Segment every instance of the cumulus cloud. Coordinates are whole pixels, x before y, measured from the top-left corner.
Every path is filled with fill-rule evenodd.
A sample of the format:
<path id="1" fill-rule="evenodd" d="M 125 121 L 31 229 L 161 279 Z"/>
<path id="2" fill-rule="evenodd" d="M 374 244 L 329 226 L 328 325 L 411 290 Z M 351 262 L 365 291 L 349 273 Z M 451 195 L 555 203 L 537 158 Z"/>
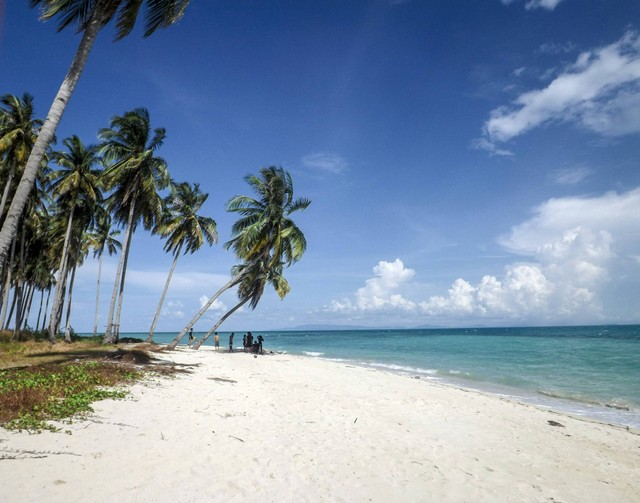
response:
<path id="1" fill-rule="evenodd" d="M 168 300 L 165 304 L 162 310 L 162 316 L 166 318 L 179 319 L 183 319 L 185 315 L 184 310 L 183 312 L 184 304 L 180 301 Z"/>
<path id="2" fill-rule="evenodd" d="M 223 312 L 227 312 L 227 307 L 223 302 L 218 299 L 217 298 L 207 310 L 208 311 Z M 199 299 L 200 304 L 200 308 L 204 307 L 208 301 L 210 297 L 206 295 L 202 295 Z"/>
<path id="3" fill-rule="evenodd" d="M 332 174 L 339 174 L 345 171 L 348 166 L 346 161 L 340 155 L 333 153 L 319 152 L 306 155 L 301 160 L 303 166 L 312 170 Z"/>
<path id="4" fill-rule="evenodd" d="M 490 119 L 483 125 L 484 138 L 489 145 L 508 141 L 535 128 L 555 123 L 570 122 L 604 136 L 616 136 L 640 132 L 640 39 L 637 32 L 629 31 L 619 40 L 609 45 L 580 54 L 574 63 L 563 70 L 544 88 L 526 92 L 517 97 L 511 105 L 500 107 L 492 111 Z"/>
<path id="5" fill-rule="evenodd" d="M 406 268 L 400 258 L 392 262 L 380 261 L 373 269 L 374 277 L 366 280 L 365 286 L 357 290 L 353 303 L 350 299 L 344 299 L 340 301 L 334 300 L 330 307 L 330 311 L 341 312 L 364 311 L 375 311 L 388 309 L 410 311 L 415 309 L 416 304 L 406 299 L 398 292 L 402 286 L 411 280 L 415 274 L 414 270 Z"/>
<path id="6" fill-rule="evenodd" d="M 600 196 L 551 199 L 535 208 L 530 218 L 512 228 L 508 234 L 499 238 L 499 243 L 507 250 L 522 258 L 505 266 L 501 276 L 485 275 L 476 283 L 461 278 L 455 279 L 445 295 L 435 295 L 418 302 L 406 298 L 404 291 L 408 291 L 416 271 L 406 268 L 400 258 L 393 262 L 380 262 L 374 269 L 374 275 L 356 292 L 355 300 L 334 301 L 330 310 L 337 312 L 393 311 L 420 314 L 439 319 L 477 321 L 484 319 L 542 323 L 588 323 L 633 318 L 636 314 L 637 298 L 620 296 L 620 284 L 627 282 L 631 292 L 637 290 L 640 265 L 637 251 L 640 247 L 640 188 L 623 193 L 610 192 Z"/>
<path id="7" fill-rule="evenodd" d="M 455 281 L 446 296 L 435 296 L 420 304 L 420 308 L 428 315 L 483 316 L 550 321 L 576 320 L 593 321 L 608 318 L 608 309 L 618 300 L 608 297 L 607 291 L 612 279 L 635 276 L 639 273 L 635 253 L 640 245 L 640 188 L 624 193 L 611 192 L 598 197 L 576 197 L 549 200 L 536 208 L 531 218 L 512 228 L 509 234 L 500 238 L 499 242 L 508 250 L 529 260 L 505 266 L 503 278 L 487 275 L 475 286 L 460 278 Z"/>
<path id="8" fill-rule="evenodd" d="M 534 256 L 539 255 L 543 249 L 548 249 L 548 243 L 555 242 L 568 231 L 575 228 L 590 229 L 594 232 L 606 231 L 615 237 L 618 248 L 627 250 L 640 247 L 640 187 L 623 193 L 612 191 L 599 196 L 589 197 L 570 197 L 551 199 L 536 207 L 531 218 L 513 227 L 508 235 L 499 238 L 499 242 L 510 251 L 523 255 Z"/>

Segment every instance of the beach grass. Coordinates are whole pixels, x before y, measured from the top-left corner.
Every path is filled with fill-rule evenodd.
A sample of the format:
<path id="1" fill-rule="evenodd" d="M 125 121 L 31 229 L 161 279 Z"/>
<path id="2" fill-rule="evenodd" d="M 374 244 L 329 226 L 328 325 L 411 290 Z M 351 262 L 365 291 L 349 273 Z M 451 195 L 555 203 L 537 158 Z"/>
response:
<path id="1" fill-rule="evenodd" d="M 73 417 L 84 416 L 93 410 L 91 404 L 96 401 L 106 399 L 120 399 L 126 396 L 124 385 L 141 380 L 151 373 L 173 374 L 179 370 L 175 367 L 163 364 L 152 356 L 153 351 L 160 351 L 159 347 L 152 345 L 127 345 L 123 347 L 105 346 L 94 338 L 83 338 L 69 344 L 63 343 L 51 344 L 47 341 L 29 340 L 0 342 L 0 424 L 5 428 L 38 432 L 44 429 L 55 431 L 60 429 L 48 421 L 71 421 Z"/>

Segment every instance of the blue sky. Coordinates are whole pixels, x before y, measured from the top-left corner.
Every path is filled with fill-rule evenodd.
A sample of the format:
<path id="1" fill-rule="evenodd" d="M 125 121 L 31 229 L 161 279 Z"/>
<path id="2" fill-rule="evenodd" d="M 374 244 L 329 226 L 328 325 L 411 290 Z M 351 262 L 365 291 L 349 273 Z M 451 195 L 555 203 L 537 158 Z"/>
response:
<path id="1" fill-rule="evenodd" d="M 178 331 L 227 278 L 235 257 L 220 245 L 229 238 L 233 217 L 224 212 L 226 200 L 248 190 L 243 177 L 265 165 L 280 165 L 292 173 L 297 194 L 314 201 L 296 220 L 308 239 L 308 253 L 285 274 L 293 288 L 284 302 L 268 291 L 256 310 L 238 312 L 222 328 L 226 330 L 268 330 L 312 324 L 382 327 L 639 323 L 640 315 L 640 3 L 634 0 L 383 0 L 317 1 L 193 0 L 180 23 L 143 40 L 139 31 L 115 44 L 111 28 L 100 34 L 57 133 L 59 140 L 76 133 L 88 144 L 113 116 L 143 105 L 150 111 L 152 125 L 166 127 L 168 137 L 161 151 L 175 180 L 197 182 L 210 196 L 202 212 L 217 220 L 221 244 L 180 259 L 157 330 Z M 56 32 L 56 22 L 41 23 L 27 2 L 4 2 L 0 46 L 0 93 L 33 94 L 39 115 L 44 117 L 80 41 L 74 31 Z M 138 230 L 132 243 L 121 331 L 148 331 L 171 262 L 158 238 Z M 79 332 L 93 329 L 97 263 L 89 258 L 76 279 L 72 325 Z M 118 258 L 105 262 L 100 327 L 104 326 Z M 236 299 L 229 292 L 195 327 L 206 331 Z"/>

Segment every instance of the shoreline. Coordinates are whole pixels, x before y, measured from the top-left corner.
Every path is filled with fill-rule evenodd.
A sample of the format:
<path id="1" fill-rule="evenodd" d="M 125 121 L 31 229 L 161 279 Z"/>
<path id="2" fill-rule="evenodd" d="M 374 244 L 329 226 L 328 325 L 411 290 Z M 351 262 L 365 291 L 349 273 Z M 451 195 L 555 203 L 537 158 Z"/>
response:
<path id="1" fill-rule="evenodd" d="M 621 407 L 615 404 L 603 403 L 571 398 L 539 391 L 516 387 L 485 381 L 471 381 L 451 375 L 441 375 L 418 368 L 369 362 L 352 359 L 324 357 L 324 353 L 304 351 L 300 354 L 283 351 L 278 353 L 360 367 L 417 379 L 421 379 L 430 383 L 439 383 L 444 385 L 489 395 L 564 414 L 611 425 L 640 431 L 640 409 L 625 406 Z"/>
<path id="2" fill-rule="evenodd" d="M 550 501 L 636 501 L 640 499 L 640 432 L 622 427 L 544 409 L 453 385 L 292 354 L 251 355 L 240 352 L 230 354 L 203 346 L 198 352 L 182 348 L 158 356 L 189 368 L 193 373 L 172 378 L 157 378 L 131 386 L 131 397 L 123 401 L 105 401 L 95 404 L 95 414 L 66 426 L 73 434 L 43 432 L 38 435 L 0 430 L 1 494 L 10 496 L 5 501 L 90 499 L 94 501 L 170 501 L 370 501 Z"/>

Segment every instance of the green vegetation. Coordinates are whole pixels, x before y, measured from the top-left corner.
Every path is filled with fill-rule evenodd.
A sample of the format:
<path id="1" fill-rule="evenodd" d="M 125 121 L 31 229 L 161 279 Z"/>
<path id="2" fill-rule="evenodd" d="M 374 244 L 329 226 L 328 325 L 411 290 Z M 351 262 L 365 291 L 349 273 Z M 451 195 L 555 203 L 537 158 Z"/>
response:
<path id="1" fill-rule="evenodd" d="M 35 431 L 45 429 L 56 431 L 56 427 L 46 423 L 47 420 L 68 420 L 74 416 L 92 411 L 91 402 L 109 398 L 124 398 L 125 391 L 105 388 L 129 381 L 139 375 L 126 369 L 117 367 L 112 364 L 89 361 L 90 362 L 70 363 L 59 365 L 45 365 L 24 369 L 10 369 L 0 371 L 0 421 L 6 428 Z"/>
<path id="2" fill-rule="evenodd" d="M 84 339 L 78 342 L 53 348 L 48 342 L 0 342 L 0 425 L 8 429 L 35 431 L 47 430 L 58 431 L 49 421 L 71 422 L 73 418 L 84 417 L 93 410 L 91 403 L 105 399 L 122 399 L 128 394 L 122 386 L 141 379 L 150 373 L 172 374 L 177 371 L 175 367 L 160 365 L 145 350 L 135 348 L 115 350 L 104 346 L 94 339 Z M 148 344 L 140 348 L 157 349 Z"/>

